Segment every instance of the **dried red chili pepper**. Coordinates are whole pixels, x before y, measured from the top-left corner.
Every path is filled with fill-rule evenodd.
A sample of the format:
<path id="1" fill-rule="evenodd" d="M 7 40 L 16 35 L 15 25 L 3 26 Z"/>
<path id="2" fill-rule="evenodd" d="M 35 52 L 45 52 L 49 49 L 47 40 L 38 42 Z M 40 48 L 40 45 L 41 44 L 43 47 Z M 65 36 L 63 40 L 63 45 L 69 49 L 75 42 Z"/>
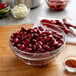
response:
<path id="1" fill-rule="evenodd" d="M 76 68 L 76 60 L 71 59 L 66 61 L 65 60 L 65 64 L 70 67 L 75 68 Z"/>
<path id="2" fill-rule="evenodd" d="M 70 33 L 74 36 L 76 36 L 76 35 L 73 30 L 69 27 L 69 33 Z"/>
<path id="3" fill-rule="evenodd" d="M 55 25 L 43 23 L 43 26 L 45 26 L 49 28 L 51 28 L 59 32 L 63 32 L 55 26 Z"/>
<path id="4" fill-rule="evenodd" d="M 66 27 L 71 27 L 76 28 L 76 26 L 72 25 L 73 24 L 67 23 L 65 21 L 64 25 L 68 26 Z"/>
<path id="5" fill-rule="evenodd" d="M 50 20 L 44 19 L 39 22 L 43 23 L 52 24 L 54 24 L 53 20 Z"/>
<path id="6" fill-rule="evenodd" d="M 55 20 L 56 23 L 55 24 L 59 26 L 66 34 L 69 33 L 69 29 L 62 23 L 58 20 Z"/>
<path id="7" fill-rule="evenodd" d="M 66 18 L 63 18 L 62 20 L 63 22 L 58 21 L 60 20 L 50 20 L 44 19 L 40 21 L 44 26 L 55 29 L 55 30 L 60 31 L 57 27 L 59 27 L 66 33 L 64 34 L 70 33 L 74 36 L 76 36 L 76 35 L 72 29 L 69 27 L 72 27 L 76 29 L 76 26 L 72 25 L 69 23 L 68 24 Z"/>

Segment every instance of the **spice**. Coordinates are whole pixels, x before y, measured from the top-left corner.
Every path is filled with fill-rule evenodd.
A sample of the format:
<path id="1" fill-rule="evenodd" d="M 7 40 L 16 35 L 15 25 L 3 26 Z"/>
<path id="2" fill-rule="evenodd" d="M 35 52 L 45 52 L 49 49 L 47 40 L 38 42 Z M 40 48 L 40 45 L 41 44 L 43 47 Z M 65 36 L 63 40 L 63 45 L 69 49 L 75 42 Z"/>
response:
<path id="1" fill-rule="evenodd" d="M 65 64 L 70 67 L 75 68 L 76 68 L 76 60 L 71 59 L 66 61 L 65 60 Z"/>

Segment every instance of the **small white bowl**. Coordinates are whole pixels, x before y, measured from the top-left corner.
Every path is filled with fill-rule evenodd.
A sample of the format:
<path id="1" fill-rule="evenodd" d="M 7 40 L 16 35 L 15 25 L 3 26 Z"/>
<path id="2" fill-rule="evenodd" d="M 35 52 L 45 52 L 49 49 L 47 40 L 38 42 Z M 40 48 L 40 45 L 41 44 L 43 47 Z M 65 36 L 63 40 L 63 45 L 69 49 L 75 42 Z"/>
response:
<path id="1" fill-rule="evenodd" d="M 65 64 L 66 61 L 69 60 L 76 60 L 76 56 L 69 55 L 71 56 L 67 56 L 64 60 L 63 64 L 65 69 L 69 72 L 73 72 L 71 73 L 75 72 L 74 73 L 76 72 L 76 68 L 71 67 Z"/>
<path id="2" fill-rule="evenodd" d="M 30 8 L 27 8 L 26 14 L 24 16 L 20 17 L 17 15 L 17 12 L 16 14 L 11 8 L 11 14 L 12 14 L 14 18 L 18 19 L 22 19 L 26 17 L 29 13 L 30 12 Z M 18 13 L 18 14 L 22 14 L 20 13 Z M 17 11 L 19 12 L 19 10 Z"/>

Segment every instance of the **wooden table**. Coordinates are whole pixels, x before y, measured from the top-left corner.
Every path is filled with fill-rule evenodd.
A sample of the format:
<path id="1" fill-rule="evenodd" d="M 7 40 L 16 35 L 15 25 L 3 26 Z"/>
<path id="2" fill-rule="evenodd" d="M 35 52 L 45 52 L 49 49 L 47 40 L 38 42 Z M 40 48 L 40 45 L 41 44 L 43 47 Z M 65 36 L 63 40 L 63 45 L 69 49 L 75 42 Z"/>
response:
<path id="1" fill-rule="evenodd" d="M 66 56 L 71 55 L 76 55 L 76 45 L 68 44 L 66 45 L 65 49 L 56 59 L 53 63 L 51 63 L 48 65 L 44 67 L 39 67 L 29 66 L 25 64 L 21 61 L 17 59 L 17 58 L 10 49 L 8 43 L 8 39 L 9 31 L 10 31 L 14 28 L 20 27 L 17 25 L 15 26 L 0 26 L 0 76 L 76 76 L 75 72 L 74 74 L 73 74 L 66 71 L 65 70 L 63 65 L 63 61 Z M 27 28 L 29 28 L 33 26 L 32 24 L 28 24 L 24 26 Z"/>

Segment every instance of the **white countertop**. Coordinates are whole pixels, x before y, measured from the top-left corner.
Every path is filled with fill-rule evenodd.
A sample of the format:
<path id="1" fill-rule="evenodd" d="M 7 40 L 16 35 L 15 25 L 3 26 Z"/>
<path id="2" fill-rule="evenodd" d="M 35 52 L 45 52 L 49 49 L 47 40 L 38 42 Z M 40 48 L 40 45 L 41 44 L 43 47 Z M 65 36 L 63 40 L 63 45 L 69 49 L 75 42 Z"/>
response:
<path id="1" fill-rule="evenodd" d="M 10 14 L 8 17 L 1 19 L 0 20 L 0 26 L 3 25 L 8 25 L 19 24 L 23 24 L 27 23 L 34 22 L 39 18 L 37 17 L 46 17 L 53 18 L 57 18 L 70 17 L 75 19 L 76 17 L 76 0 L 71 0 L 71 1 L 68 5 L 65 10 L 61 11 L 56 11 L 58 12 L 52 11 L 51 11 L 45 2 L 45 0 L 39 7 L 32 9 L 31 10 L 29 14 L 25 19 L 20 20 L 14 19 Z"/>

